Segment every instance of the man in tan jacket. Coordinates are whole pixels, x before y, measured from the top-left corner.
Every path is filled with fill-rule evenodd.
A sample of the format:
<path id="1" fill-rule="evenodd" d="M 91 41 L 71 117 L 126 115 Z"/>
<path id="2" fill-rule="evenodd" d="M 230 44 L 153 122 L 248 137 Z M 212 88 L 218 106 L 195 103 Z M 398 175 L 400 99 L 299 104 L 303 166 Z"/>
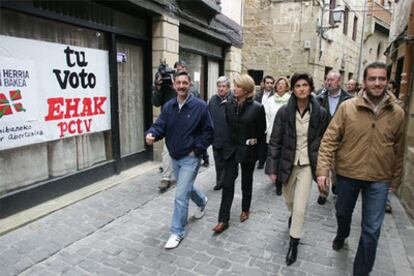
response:
<path id="1" fill-rule="evenodd" d="M 322 189 L 326 189 L 328 185 L 328 173 L 334 163 L 337 175 L 338 191 L 336 206 L 336 214 L 338 227 L 336 236 L 332 245 L 334 250 L 339 250 L 343 248 L 345 239 L 349 236 L 353 210 L 360 191 L 362 195 L 362 230 L 358 248 L 354 262 L 353 275 L 368 275 L 374 264 L 377 245 L 384 216 L 384 207 L 388 192 L 394 192 L 400 184 L 403 164 L 403 145 L 404 111 L 386 92 L 388 83 L 385 63 L 375 62 L 368 65 L 364 71 L 364 79 L 365 91 L 358 96 L 345 102 L 340 106 L 325 133 L 320 146 L 316 172 L 318 185 Z"/>

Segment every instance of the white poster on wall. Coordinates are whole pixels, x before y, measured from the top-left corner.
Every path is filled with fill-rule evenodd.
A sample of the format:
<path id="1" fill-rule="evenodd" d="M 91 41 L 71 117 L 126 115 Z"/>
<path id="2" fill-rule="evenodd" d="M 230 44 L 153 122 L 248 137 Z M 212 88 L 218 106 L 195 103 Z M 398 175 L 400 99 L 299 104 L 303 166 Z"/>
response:
<path id="1" fill-rule="evenodd" d="M 110 89 L 108 55 L 107 51 L 74 46 L 6 36 L 0 36 L 0 150 L 90 133 L 104 131 L 110 129 Z"/>

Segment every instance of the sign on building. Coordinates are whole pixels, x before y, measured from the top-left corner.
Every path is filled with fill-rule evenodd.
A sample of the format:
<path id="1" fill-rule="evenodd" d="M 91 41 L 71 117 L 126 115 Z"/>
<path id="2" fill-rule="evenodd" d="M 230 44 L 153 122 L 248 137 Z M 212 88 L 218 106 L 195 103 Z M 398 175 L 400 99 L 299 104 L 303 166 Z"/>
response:
<path id="1" fill-rule="evenodd" d="M 111 128 L 110 107 L 110 87 L 108 57 L 107 51 L 62 44 L 46 42 L 0 35 L 0 150 L 49 141 L 90 133 L 104 131 Z"/>

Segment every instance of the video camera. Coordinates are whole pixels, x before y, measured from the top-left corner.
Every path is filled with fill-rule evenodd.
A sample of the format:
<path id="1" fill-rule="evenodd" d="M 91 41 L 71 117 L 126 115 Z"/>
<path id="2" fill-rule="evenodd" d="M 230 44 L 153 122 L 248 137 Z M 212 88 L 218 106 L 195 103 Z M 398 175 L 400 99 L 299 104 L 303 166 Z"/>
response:
<path id="1" fill-rule="evenodd" d="M 172 84 L 172 76 L 175 72 L 175 70 L 169 67 L 167 63 L 165 61 L 161 61 L 157 71 L 156 76 L 160 76 L 160 78 L 162 81 L 162 82 L 161 86 L 164 87 L 168 86 L 169 88 Z"/>

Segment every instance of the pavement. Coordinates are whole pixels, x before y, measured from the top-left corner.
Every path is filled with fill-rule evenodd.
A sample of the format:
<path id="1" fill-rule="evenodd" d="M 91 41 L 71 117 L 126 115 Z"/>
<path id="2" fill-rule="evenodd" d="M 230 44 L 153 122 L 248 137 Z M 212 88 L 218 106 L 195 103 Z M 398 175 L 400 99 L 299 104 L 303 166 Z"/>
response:
<path id="1" fill-rule="evenodd" d="M 360 200 L 354 212 L 351 235 L 346 241 L 345 248 L 338 252 L 332 250 L 331 245 L 336 229 L 334 210 L 334 199 L 331 195 L 324 206 L 317 205 L 317 188 L 314 184 L 306 216 L 304 235 L 300 242 L 297 262 L 288 267 L 284 264 L 289 238 L 287 223 L 289 215 L 282 197 L 276 196 L 275 190 L 262 170 L 255 170 L 250 220 L 240 223 L 239 218 L 241 207 L 240 178 L 236 183 L 236 193 L 233 204 L 229 229 L 219 235 L 213 235 L 212 228 L 216 224 L 221 195 L 221 191 L 213 191 L 215 179 L 214 167 L 202 168 L 195 183 L 204 191 L 209 199 L 206 214 L 201 220 L 189 219 L 186 236 L 177 249 L 165 250 L 164 245 L 168 238 L 173 206 L 174 187 L 160 195 L 157 187 L 161 178 L 157 168 L 159 163 L 151 163 L 151 170 L 146 164 L 144 172 L 141 165 L 128 172 L 128 177 L 120 177 L 116 185 L 110 185 L 62 207 L 38 215 L 34 221 L 27 220 L 24 226 L 10 228 L 0 236 L 0 275 L 142 275 L 314 275 L 350 275 L 360 233 Z M 414 228 L 397 198 L 391 195 L 393 214 L 386 214 L 379 243 L 375 265 L 371 275 L 414 275 Z M 196 205 L 190 204 L 190 215 Z"/>

